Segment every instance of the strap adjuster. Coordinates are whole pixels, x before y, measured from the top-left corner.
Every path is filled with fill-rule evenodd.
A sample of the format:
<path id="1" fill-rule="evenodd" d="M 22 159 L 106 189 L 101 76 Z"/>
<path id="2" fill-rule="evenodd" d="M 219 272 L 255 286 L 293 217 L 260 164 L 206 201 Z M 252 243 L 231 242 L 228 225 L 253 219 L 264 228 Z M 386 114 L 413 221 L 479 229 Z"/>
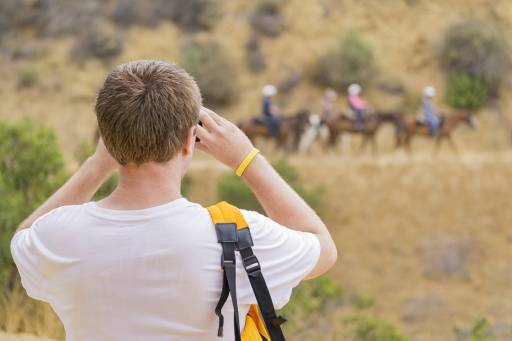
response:
<path id="1" fill-rule="evenodd" d="M 247 273 L 251 276 L 254 274 L 258 273 L 261 269 L 259 262 L 255 255 L 251 255 L 243 259 L 243 261 L 244 267 Z"/>

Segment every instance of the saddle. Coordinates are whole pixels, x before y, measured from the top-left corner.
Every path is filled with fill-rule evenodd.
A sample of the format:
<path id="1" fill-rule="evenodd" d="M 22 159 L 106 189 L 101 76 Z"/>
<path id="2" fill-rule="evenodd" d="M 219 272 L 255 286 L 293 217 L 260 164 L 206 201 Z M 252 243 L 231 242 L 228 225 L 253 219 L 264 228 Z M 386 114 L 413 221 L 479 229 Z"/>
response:
<path id="1" fill-rule="evenodd" d="M 253 123 L 262 125 L 266 126 L 267 124 L 266 120 L 262 117 L 253 117 L 251 120 Z"/>

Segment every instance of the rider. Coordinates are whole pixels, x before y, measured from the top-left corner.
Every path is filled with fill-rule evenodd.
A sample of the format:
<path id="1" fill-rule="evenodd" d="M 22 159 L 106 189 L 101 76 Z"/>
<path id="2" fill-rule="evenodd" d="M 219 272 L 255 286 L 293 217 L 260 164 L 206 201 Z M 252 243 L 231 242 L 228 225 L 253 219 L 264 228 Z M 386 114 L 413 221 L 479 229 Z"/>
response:
<path id="1" fill-rule="evenodd" d="M 327 88 L 324 93 L 324 95 L 321 101 L 321 116 L 324 121 L 328 121 L 334 114 L 334 104 L 337 99 L 338 95 L 337 95 L 336 91 L 331 88 Z"/>
<path id="2" fill-rule="evenodd" d="M 265 85 L 262 89 L 263 98 L 262 109 L 262 113 L 264 120 L 268 127 L 270 132 L 271 136 L 276 137 L 279 135 L 281 121 L 279 115 L 277 114 L 276 109 L 272 103 L 272 98 L 277 92 L 277 88 L 273 85 Z"/>
<path id="3" fill-rule="evenodd" d="M 423 95 L 421 111 L 422 111 L 422 119 L 426 122 L 429 127 L 431 135 L 434 136 L 437 134 L 440 124 L 440 118 L 436 115 L 436 111 L 433 105 L 433 98 L 436 94 L 435 88 L 431 86 L 428 86 L 423 89 Z"/>
<path id="4" fill-rule="evenodd" d="M 364 120 L 368 110 L 368 106 L 367 102 L 361 99 L 360 94 L 362 90 L 361 85 L 353 83 L 349 86 L 347 90 L 348 94 L 348 103 L 351 110 L 355 113 L 357 126 L 360 128 L 364 127 Z"/>

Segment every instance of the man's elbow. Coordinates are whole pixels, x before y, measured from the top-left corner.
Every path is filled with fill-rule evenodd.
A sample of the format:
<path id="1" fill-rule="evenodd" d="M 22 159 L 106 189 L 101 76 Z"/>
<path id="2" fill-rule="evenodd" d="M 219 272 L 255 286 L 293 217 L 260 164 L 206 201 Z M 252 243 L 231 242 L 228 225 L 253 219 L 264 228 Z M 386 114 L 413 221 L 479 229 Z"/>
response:
<path id="1" fill-rule="evenodd" d="M 334 242 L 332 242 L 329 248 L 326 259 L 326 266 L 327 270 L 329 270 L 337 263 L 338 259 L 338 251 L 336 246 Z"/>

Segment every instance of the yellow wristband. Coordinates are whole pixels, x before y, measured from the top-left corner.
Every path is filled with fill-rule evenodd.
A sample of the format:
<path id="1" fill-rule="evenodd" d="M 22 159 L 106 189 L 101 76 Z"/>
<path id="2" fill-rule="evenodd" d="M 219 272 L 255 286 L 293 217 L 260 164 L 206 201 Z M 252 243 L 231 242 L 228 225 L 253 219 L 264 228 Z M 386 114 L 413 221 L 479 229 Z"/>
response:
<path id="1" fill-rule="evenodd" d="M 236 170 L 235 172 L 238 177 L 242 176 L 244 172 L 249 165 L 260 151 L 256 148 L 253 148 L 253 149 L 245 158 L 240 164 Z"/>

